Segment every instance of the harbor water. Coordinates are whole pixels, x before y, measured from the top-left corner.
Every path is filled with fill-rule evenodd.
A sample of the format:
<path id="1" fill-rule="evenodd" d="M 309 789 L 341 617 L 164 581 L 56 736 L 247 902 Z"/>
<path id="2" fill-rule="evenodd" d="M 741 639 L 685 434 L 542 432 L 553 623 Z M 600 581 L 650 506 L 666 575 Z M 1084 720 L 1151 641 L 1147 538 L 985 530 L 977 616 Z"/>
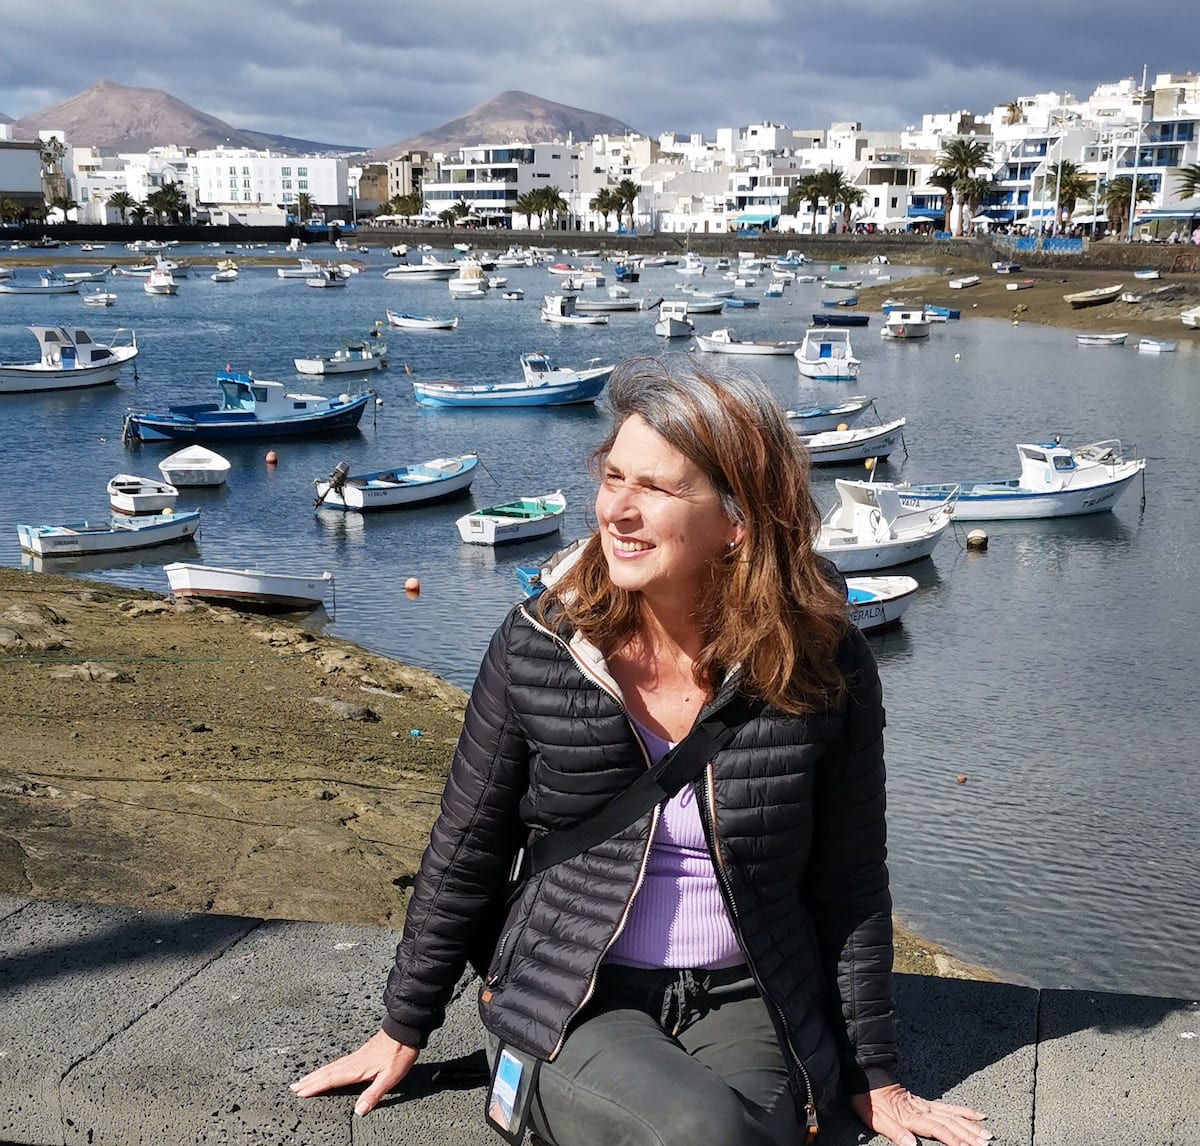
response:
<path id="1" fill-rule="evenodd" d="M 987 552 L 967 552 L 961 523 L 943 538 L 932 559 L 904 569 L 923 586 L 898 630 L 871 638 L 884 681 L 888 718 L 890 858 L 897 911 L 914 930 L 1020 983 L 1195 997 L 1200 987 L 1200 880 L 1196 748 L 1200 740 L 1200 627 L 1187 580 L 1200 561 L 1200 477 L 1191 457 L 1200 416 L 1200 353 L 1186 340 L 1173 355 L 1077 346 L 1072 332 L 967 315 L 919 343 L 882 342 L 878 315 L 851 336 L 863 369 L 858 383 L 816 384 L 800 377 L 792 357 L 698 356 L 710 369 L 753 369 L 788 407 L 858 393 L 874 396 L 880 420 L 905 416 L 904 449 L 879 467 L 879 478 L 919 481 L 1015 475 L 1016 443 L 1060 436 L 1070 446 L 1113 437 L 1148 457 L 1146 476 L 1109 513 L 1057 522 L 989 523 Z M 556 283 L 542 266 L 499 270 L 525 299 L 451 300 L 445 284 L 385 281 L 386 251 L 349 254 L 366 265 L 342 290 L 317 290 L 245 264 L 236 283 L 215 283 L 195 270 L 173 297 L 147 297 L 139 279 L 114 278 L 115 308 L 85 309 L 79 296 L 0 296 L 0 361 L 29 361 L 37 352 L 28 324 L 78 324 L 100 339 L 117 325 L 135 329 L 142 354 L 116 387 L 0 398 L 4 455 L 0 563 L 62 571 L 166 593 L 165 561 L 334 573 L 335 599 L 307 623 L 470 686 L 490 634 L 521 593 L 513 570 L 556 547 L 557 537 L 500 550 L 461 545 L 453 521 L 471 507 L 562 488 L 569 500 L 563 542 L 588 530 L 593 487 L 586 458 L 607 427 L 603 406 L 489 411 L 425 409 L 414 404 L 410 378 L 474 381 L 520 377 L 519 354 L 544 349 L 562 366 L 641 355 L 689 356 L 688 343 L 655 337 L 652 312 L 613 314 L 607 327 L 562 328 L 538 321 L 539 301 Z M 356 433 L 331 440 L 211 444 L 233 463 L 227 486 L 182 491 L 178 507 L 203 510 L 197 542 L 99 559 L 63 559 L 43 566 L 21 556 L 14 526 L 106 517 L 106 481 L 119 471 L 157 477 L 157 463 L 177 445 L 122 443 L 125 411 L 216 399 L 215 372 L 226 365 L 325 395 L 373 386 L 380 397 Z M 482 466 L 469 495 L 446 504 L 366 516 L 313 506 L 313 483 L 345 460 L 353 474 L 470 451 L 478 451 Z M 762 305 L 695 319 L 698 332 L 726 326 L 739 338 L 798 339 L 828 290 L 800 283 L 766 300 L 763 280 L 740 293 Z M 291 363 L 375 331 L 387 345 L 388 370 L 367 377 L 301 378 Z M 462 317 L 456 332 L 387 330 L 385 309 Z M 643 271 L 632 296 L 680 296 L 670 267 Z M 855 467 L 817 470 L 814 491 L 823 508 L 833 504 L 835 476 L 865 476 Z M 909 270 L 886 266 L 898 295 Z M 420 578 L 420 596 L 405 596 L 406 578 Z M 869 282 L 866 267 L 835 274 Z M 727 285 L 711 271 L 696 286 Z M 226 252 L 181 248 L 172 257 Z"/>

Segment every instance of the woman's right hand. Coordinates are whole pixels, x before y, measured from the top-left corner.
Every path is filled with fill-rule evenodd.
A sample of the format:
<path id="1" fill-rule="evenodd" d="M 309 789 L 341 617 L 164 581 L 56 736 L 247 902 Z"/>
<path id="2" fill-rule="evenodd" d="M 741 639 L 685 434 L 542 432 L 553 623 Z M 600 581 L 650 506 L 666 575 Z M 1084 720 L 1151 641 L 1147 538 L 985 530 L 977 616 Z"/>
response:
<path id="1" fill-rule="evenodd" d="M 354 1113 L 360 1116 L 368 1114 L 388 1092 L 401 1082 L 417 1059 L 419 1052 L 416 1048 L 401 1044 L 381 1030 L 355 1051 L 314 1070 L 290 1086 L 291 1091 L 299 1097 L 306 1098 L 341 1087 L 363 1082 L 371 1082 L 355 1102 Z"/>

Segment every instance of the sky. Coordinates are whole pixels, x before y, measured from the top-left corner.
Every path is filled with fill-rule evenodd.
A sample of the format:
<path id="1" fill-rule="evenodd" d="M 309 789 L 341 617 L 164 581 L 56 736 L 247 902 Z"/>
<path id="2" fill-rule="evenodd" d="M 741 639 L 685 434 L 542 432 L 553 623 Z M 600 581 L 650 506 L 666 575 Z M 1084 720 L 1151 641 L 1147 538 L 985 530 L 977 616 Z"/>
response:
<path id="1" fill-rule="evenodd" d="M 0 111 L 16 119 L 76 95 L 102 77 L 128 86 L 158 88 L 235 127 L 341 145 L 381 147 L 437 126 L 508 88 L 613 117 L 652 137 L 666 130 L 711 137 L 717 129 L 767 121 L 808 129 L 848 120 L 884 132 L 919 123 L 923 114 L 967 110 L 983 114 L 1020 96 L 1052 91 L 1084 98 L 1100 83 L 1200 69 L 1200 42 L 1179 0 L 1088 0 L 964 0 L 950 4 L 857 0 L 588 0 L 473 2 L 438 0 L 53 0 L 51 19 L 38 3 L 0 0 Z"/>

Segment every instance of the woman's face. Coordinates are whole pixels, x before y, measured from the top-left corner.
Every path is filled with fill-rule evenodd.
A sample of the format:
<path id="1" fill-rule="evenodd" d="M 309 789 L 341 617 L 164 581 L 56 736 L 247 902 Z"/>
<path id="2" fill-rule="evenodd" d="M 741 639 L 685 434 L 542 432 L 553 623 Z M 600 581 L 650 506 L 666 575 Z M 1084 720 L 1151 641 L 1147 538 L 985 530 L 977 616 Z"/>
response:
<path id="1" fill-rule="evenodd" d="M 611 578 L 615 586 L 676 607 L 694 602 L 714 560 L 743 535 L 742 527 L 730 521 L 723 513 L 715 490 L 703 471 L 664 440 L 636 414 L 623 421 L 606 460 L 595 506 L 600 535 Z"/>

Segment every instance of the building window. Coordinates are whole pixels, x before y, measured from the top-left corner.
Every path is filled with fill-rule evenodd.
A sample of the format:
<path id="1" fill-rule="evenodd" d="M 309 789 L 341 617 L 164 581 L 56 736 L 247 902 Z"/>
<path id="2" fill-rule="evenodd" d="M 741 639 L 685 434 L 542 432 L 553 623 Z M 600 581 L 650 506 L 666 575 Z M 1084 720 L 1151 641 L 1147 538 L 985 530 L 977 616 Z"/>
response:
<path id="1" fill-rule="evenodd" d="M 297 175 L 301 177 L 307 177 L 308 174 L 307 167 L 297 167 Z"/>
<path id="2" fill-rule="evenodd" d="M 243 179 L 242 184 L 243 189 L 248 189 L 251 185 L 250 181 L 247 177 L 247 179 Z"/>
<path id="3" fill-rule="evenodd" d="M 250 168 L 247 166 L 242 166 L 242 175 L 247 177 L 250 173 Z"/>
<path id="4" fill-rule="evenodd" d="M 284 190 L 290 190 L 292 187 L 292 181 L 289 179 L 283 179 L 282 184 Z"/>
<path id="5" fill-rule="evenodd" d="M 292 172 L 290 166 L 286 166 L 281 168 L 281 176 L 291 176 Z"/>
<path id="6" fill-rule="evenodd" d="M 307 179 L 298 179 L 298 185 L 299 189 L 303 191 L 308 189 L 308 183 Z"/>
<path id="7" fill-rule="evenodd" d="M 229 169 L 229 174 L 236 177 L 237 173 L 237 169 L 236 166 L 231 166 Z"/>
<path id="8" fill-rule="evenodd" d="M 244 190 L 242 197 L 243 201 L 249 202 L 251 198 L 250 192 Z"/>

